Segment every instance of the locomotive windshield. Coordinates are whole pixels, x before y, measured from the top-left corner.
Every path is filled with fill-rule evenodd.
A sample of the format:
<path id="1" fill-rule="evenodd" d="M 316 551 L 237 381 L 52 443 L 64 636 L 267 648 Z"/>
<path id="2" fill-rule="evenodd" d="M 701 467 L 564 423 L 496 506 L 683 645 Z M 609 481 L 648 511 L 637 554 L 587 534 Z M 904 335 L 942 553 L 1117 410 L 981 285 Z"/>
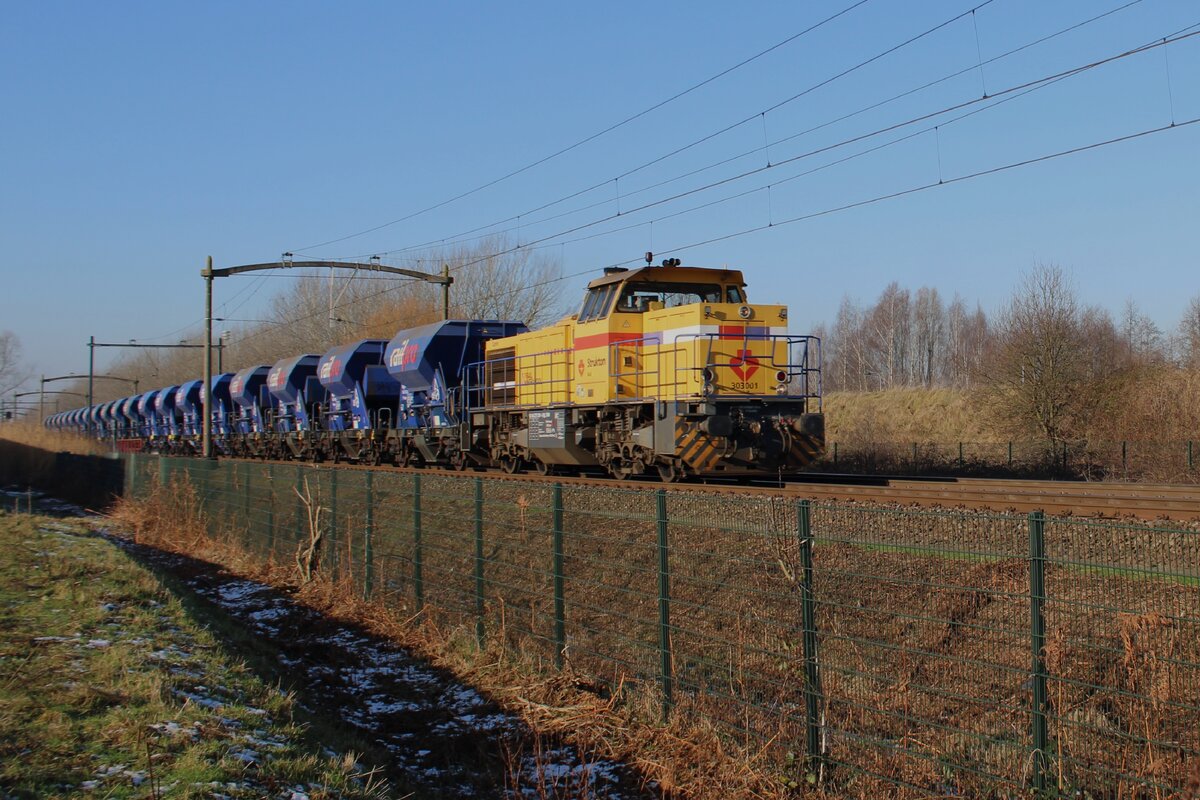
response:
<path id="1" fill-rule="evenodd" d="M 632 282 L 625 285 L 618 302 L 616 310 L 620 312 L 637 313 L 663 308 L 669 308 L 700 303 L 743 302 L 740 288 L 731 286 L 724 289 L 718 284 L 680 283 Z"/>

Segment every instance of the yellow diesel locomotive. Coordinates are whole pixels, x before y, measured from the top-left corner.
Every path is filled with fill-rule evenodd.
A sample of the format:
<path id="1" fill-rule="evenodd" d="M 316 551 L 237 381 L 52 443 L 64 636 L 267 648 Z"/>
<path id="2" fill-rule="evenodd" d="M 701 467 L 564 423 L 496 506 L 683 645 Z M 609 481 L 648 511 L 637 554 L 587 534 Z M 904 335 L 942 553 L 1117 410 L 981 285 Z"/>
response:
<path id="1" fill-rule="evenodd" d="M 579 312 L 548 327 L 487 341 L 481 379 L 473 391 L 470 426 L 475 448 L 487 450 L 489 459 L 511 473 L 531 465 L 537 472 L 604 470 L 617 478 L 656 473 L 667 482 L 686 477 L 750 476 L 798 470 L 813 461 L 824 447 L 824 420 L 821 412 L 820 343 L 816 337 L 788 335 L 786 306 L 750 303 L 741 271 L 683 266 L 674 258 L 652 267 L 649 253 L 646 268 L 611 268 L 589 284 Z"/>

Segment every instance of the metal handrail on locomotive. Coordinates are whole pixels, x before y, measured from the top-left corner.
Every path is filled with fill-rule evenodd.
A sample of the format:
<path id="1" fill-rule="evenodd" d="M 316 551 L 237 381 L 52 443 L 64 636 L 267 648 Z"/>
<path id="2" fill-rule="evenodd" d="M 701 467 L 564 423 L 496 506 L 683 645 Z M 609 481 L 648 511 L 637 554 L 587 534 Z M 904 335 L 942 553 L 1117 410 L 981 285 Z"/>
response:
<path id="1" fill-rule="evenodd" d="M 372 339 L 336 346 L 322 356 L 308 354 L 213 377 L 210 388 L 197 381 L 47 418 L 46 426 L 90 431 L 118 441 L 122 448 L 177 453 L 198 452 L 203 413 L 211 415 L 214 447 L 219 455 L 469 468 L 535 469 L 539 472 L 604 472 L 619 478 L 652 473 L 668 481 L 689 477 L 745 476 L 798 470 L 818 458 L 824 447 L 819 338 L 788 333 L 786 306 L 750 303 L 741 271 L 682 266 L 676 258 L 651 267 L 648 253 L 647 266 L 635 269 L 609 268 L 588 286 L 578 312 L 536 331 L 515 320 L 448 320 L 398 332 L 390 341 Z"/>
<path id="2" fill-rule="evenodd" d="M 824 428 L 820 396 L 819 339 L 787 334 L 785 306 L 749 304 L 741 271 L 682 267 L 674 259 L 634 270 L 612 269 L 589 284 L 579 313 L 543 329 L 488 342 L 482 382 L 472 413 L 472 426 L 486 428 L 491 460 L 510 471 L 530 462 L 543 471 L 556 468 L 602 468 L 618 478 L 656 471 L 663 477 L 738 475 L 798 469 L 814 460 L 824 448 Z"/>

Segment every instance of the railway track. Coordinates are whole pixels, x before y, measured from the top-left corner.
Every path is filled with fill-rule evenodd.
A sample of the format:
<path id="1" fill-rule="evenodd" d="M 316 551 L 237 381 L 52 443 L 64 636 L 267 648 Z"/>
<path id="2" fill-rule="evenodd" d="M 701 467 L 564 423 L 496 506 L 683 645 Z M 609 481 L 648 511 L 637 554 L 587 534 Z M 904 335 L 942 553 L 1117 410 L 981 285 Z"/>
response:
<path id="1" fill-rule="evenodd" d="M 820 501 L 856 502 L 1023 513 L 1039 509 L 1051 515 L 1188 522 L 1200 521 L 1200 485 L 1150 484 L 962 478 L 812 474 L 788 476 L 781 480 L 758 479 L 746 483 L 713 481 L 664 484 L 652 479 L 622 480 L 584 476 L 541 476 L 530 473 L 506 474 L 486 472 L 488 479 L 537 483 L 560 482 L 566 485 L 635 489 L 662 488 L 672 491 L 758 495 L 774 493 Z M 438 470 L 341 464 L 326 467 L 356 470 L 383 470 L 426 475 Z M 273 462 L 295 466 L 299 462 Z"/>
<path id="2" fill-rule="evenodd" d="M 1200 520 L 1200 487 L 1183 485 L 987 479 L 936 479 L 886 478 L 883 485 L 857 485 L 793 482 L 786 485 L 786 491 L 798 492 L 816 499 L 846 500 L 1023 512 L 1042 510 L 1049 514 L 1089 517 L 1132 517 L 1150 520 L 1166 519 L 1180 521 Z"/>

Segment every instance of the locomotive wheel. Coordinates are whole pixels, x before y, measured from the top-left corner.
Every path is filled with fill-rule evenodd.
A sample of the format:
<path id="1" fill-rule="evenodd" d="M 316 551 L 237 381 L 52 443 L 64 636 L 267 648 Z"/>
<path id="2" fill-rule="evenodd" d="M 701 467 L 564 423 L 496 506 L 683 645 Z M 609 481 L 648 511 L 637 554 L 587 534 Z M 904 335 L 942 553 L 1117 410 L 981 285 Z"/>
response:
<path id="1" fill-rule="evenodd" d="M 625 480 L 631 477 L 633 473 L 632 467 L 615 459 L 608 464 L 608 469 L 611 476 L 619 480 Z"/>
<path id="2" fill-rule="evenodd" d="M 665 483 L 671 483 L 679 481 L 683 475 L 682 470 L 676 463 L 660 463 L 656 465 L 658 474 L 661 481 Z"/>
<path id="3" fill-rule="evenodd" d="M 533 464 L 534 468 L 538 475 L 545 477 L 556 474 L 557 471 L 554 465 L 549 464 L 539 459 L 534 459 Z"/>

